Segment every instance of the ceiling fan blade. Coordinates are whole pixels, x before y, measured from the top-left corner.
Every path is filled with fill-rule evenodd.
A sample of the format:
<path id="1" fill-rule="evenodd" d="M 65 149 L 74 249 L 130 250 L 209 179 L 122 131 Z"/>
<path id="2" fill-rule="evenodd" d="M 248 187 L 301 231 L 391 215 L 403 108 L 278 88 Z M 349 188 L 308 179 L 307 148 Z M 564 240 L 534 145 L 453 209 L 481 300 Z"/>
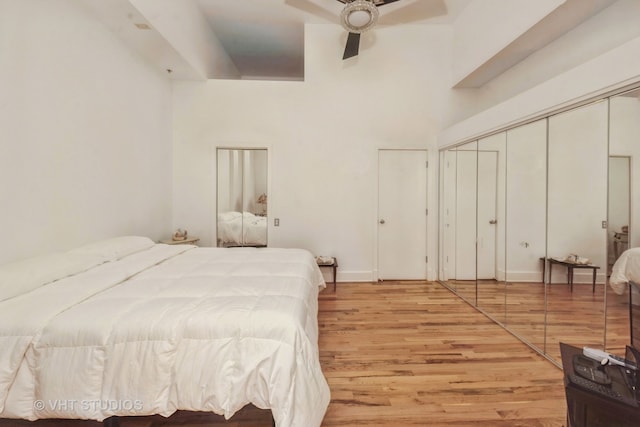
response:
<path id="1" fill-rule="evenodd" d="M 349 32 L 348 36 L 343 57 L 343 60 L 356 56 L 357 56 L 359 51 L 360 33 L 355 33 Z"/>
<path id="2" fill-rule="evenodd" d="M 285 4 L 300 10 L 307 13 L 320 17 L 328 21 L 332 22 L 336 22 L 338 16 L 332 12 L 319 6 L 312 2 L 308 0 L 285 0 Z"/>

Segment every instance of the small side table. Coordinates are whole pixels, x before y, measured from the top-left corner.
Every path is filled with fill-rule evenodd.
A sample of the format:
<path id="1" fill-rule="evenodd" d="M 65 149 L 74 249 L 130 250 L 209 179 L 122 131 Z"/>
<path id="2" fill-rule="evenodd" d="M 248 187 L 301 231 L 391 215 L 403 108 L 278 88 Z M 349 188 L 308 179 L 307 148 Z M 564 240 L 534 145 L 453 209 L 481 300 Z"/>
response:
<path id="1" fill-rule="evenodd" d="M 336 287 L 337 283 L 336 278 L 337 280 L 337 273 L 338 263 L 337 258 L 333 257 L 332 256 L 333 262 L 330 264 L 322 263 L 322 264 L 318 262 L 318 266 L 321 268 L 330 268 L 332 269 L 333 277 L 333 282 L 334 292 L 336 292 Z"/>
<path id="2" fill-rule="evenodd" d="M 596 278 L 597 270 L 601 267 L 591 264 L 580 264 L 562 261 L 554 258 L 547 258 L 541 257 L 540 259 L 543 263 L 543 282 L 544 282 L 546 271 L 546 263 L 549 262 L 549 282 L 551 282 L 553 264 L 561 265 L 567 267 L 567 284 L 569 284 L 571 292 L 573 291 L 573 285 L 574 269 L 592 269 L 592 292 L 595 292 Z"/>
<path id="3" fill-rule="evenodd" d="M 200 239 L 197 237 L 193 237 L 193 236 L 187 238 L 183 240 L 172 240 L 174 239 L 161 240 L 160 243 L 171 245 L 190 244 L 196 244 Z"/>

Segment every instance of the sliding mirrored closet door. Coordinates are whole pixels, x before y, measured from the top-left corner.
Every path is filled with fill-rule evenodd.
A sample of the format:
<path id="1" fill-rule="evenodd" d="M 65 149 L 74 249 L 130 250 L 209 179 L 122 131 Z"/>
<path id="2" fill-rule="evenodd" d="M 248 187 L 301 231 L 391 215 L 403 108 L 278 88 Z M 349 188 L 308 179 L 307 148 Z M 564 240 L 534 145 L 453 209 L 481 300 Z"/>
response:
<path id="1" fill-rule="evenodd" d="M 216 236 L 217 246 L 222 247 L 252 246 L 259 247 L 267 246 L 267 214 L 268 210 L 267 173 L 267 149 L 234 149 L 218 148 L 217 153 L 217 203 Z"/>
<path id="2" fill-rule="evenodd" d="M 606 248 L 608 141 L 608 102 L 604 100 L 549 117 L 548 144 L 548 179 L 547 252 L 549 258 L 562 259 L 572 256 L 577 257 L 579 263 L 591 264 L 599 268 L 572 268 L 557 264 L 553 266 L 547 289 L 546 352 L 556 360 L 560 360 L 559 343 L 564 342 L 576 345 L 602 348 L 604 344 L 604 294 L 606 278 Z"/>
<path id="3" fill-rule="evenodd" d="M 640 235 L 634 225 L 640 223 L 640 193 L 635 190 L 633 182 L 640 182 L 640 174 L 635 166 L 640 149 L 640 90 L 635 89 L 578 106 L 442 151 L 440 274 L 444 284 L 488 315 L 542 354 L 559 364 L 559 343 L 564 342 L 578 346 L 590 346 L 620 352 L 629 341 L 628 318 L 628 295 L 614 295 L 607 283 L 612 265 L 625 248 L 640 246 Z"/>
<path id="4" fill-rule="evenodd" d="M 477 222 L 477 142 L 473 141 L 459 147 L 455 150 L 449 151 L 445 158 L 449 161 L 445 173 L 448 180 L 447 185 L 449 192 L 444 194 L 447 214 L 447 226 L 444 231 L 445 241 L 447 241 L 445 258 L 448 264 L 448 281 L 460 296 L 475 305 L 476 301 L 476 283 L 477 271 L 476 244 Z"/>
<path id="5" fill-rule="evenodd" d="M 505 194 L 506 156 L 506 131 L 478 140 L 477 163 L 477 213 L 476 217 L 477 265 L 477 305 L 496 320 L 503 323 L 506 319 L 505 256 Z"/>
<path id="6" fill-rule="evenodd" d="M 544 351 L 545 335 L 545 281 L 543 277 L 544 260 L 546 256 L 547 168 L 547 119 L 542 119 L 507 131 L 506 182 L 506 245 L 507 319 L 505 323 L 510 330 L 540 351 Z"/>
<path id="7" fill-rule="evenodd" d="M 621 253 L 626 249 L 640 246 L 640 192 L 636 183 L 640 182 L 640 170 L 637 165 L 640 154 L 640 89 L 634 89 L 610 98 L 609 151 L 609 210 L 608 239 L 609 255 L 608 260 L 610 268 Z M 630 332 L 629 327 L 628 308 L 629 297 L 626 291 L 621 295 L 616 294 L 611 287 L 607 287 L 607 296 L 606 346 L 609 351 L 623 354 L 625 345 L 629 343 Z"/>
<path id="8" fill-rule="evenodd" d="M 441 150 L 439 154 L 439 214 L 440 224 L 439 241 L 438 276 L 441 282 L 455 291 L 454 268 L 455 261 L 451 255 L 455 246 L 455 225 L 454 218 L 455 208 L 454 204 L 455 196 L 455 182 L 456 152 L 455 148 L 450 150 Z"/>

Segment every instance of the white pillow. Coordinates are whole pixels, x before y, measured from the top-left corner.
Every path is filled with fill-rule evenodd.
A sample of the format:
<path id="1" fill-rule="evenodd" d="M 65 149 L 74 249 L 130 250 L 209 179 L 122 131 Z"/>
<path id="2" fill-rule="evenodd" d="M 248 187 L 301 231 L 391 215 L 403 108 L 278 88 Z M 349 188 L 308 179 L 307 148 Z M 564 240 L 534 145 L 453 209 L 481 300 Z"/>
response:
<path id="1" fill-rule="evenodd" d="M 104 262 L 116 260 L 126 256 L 150 248 L 156 243 L 147 237 L 139 236 L 120 236 L 86 245 L 69 251 L 70 254 L 82 254 L 100 257 Z"/>
<path id="2" fill-rule="evenodd" d="M 82 254 L 75 254 L 53 253 L 18 261 L 0 266 L 0 302 L 21 294 L 29 292 L 39 287 L 60 279 L 85 271 L 104 262 L 98 257 Z"/>
<path id="3" fill-rule="evenodd" d="M 218 220 L 228 222 L 226 221 L 231 221 L 242 216 L 241 212 L 230 211 L 229 212 L 225 212 L 221 213 L 218 214 Z"/>

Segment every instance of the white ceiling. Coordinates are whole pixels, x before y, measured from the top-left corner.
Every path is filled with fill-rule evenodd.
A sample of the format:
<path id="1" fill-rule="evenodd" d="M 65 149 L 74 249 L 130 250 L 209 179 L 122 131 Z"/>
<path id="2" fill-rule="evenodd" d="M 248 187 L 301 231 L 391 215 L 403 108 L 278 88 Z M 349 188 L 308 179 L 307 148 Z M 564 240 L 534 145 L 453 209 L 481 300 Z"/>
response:
<path id="1" fill-rule="evenodd" d="M 114 0 L 78 0 L 86 5 L 110 28 L 143 56 L 163 70 L 171 71 L 171 79 L 239 78 L 243 79 L 304 80 L 304 24 L 339 24 L 339 14 L 345 5 L 337 0 L 189 0 Z M 480 87 L 531 54 L 571 30 L 618 0 L 560 0 L 555 3 L 563 4 L 541 19 L 527 31 L 506 42 L 498 53 L 480 63 L 460 81 L 455 83 L 457 87 Z M 401 0 L 381 7 L 378 26 L 415 24 L 424 25 L 455 25 L 455 21 L 463 14 L 468 22 L 470 13 L 463 13 L 471 4 L 483 11 L 509 0 Z M 496 17 L 496 22 L 509 20 L 509 11 L 503 16 Z M 190 28 L 183 23 L 198 24 L 205 28 Z M 214 66 L 225 63 L 226 69 L 222 72 Z M 343 51 L 337 51 L 335 56 L 341 58 Z M 210 38 L 201 36 L 207 32 L 211 34 Z"/>
<path id="2" fill-rule="evenodd" d="M 339 24 L 339 16 L 344 4 L 336 0 L 195 0 L 243 78 L 294 79 L 304 79 L 304 23 Z M 380 14 L 378 25 L 397 25 L 409 23 L 452 23 L 460 12 L 472 0 L 402 0 L 379 8 Z M 341 56 L 342 52 L 335 53 Z"/>

